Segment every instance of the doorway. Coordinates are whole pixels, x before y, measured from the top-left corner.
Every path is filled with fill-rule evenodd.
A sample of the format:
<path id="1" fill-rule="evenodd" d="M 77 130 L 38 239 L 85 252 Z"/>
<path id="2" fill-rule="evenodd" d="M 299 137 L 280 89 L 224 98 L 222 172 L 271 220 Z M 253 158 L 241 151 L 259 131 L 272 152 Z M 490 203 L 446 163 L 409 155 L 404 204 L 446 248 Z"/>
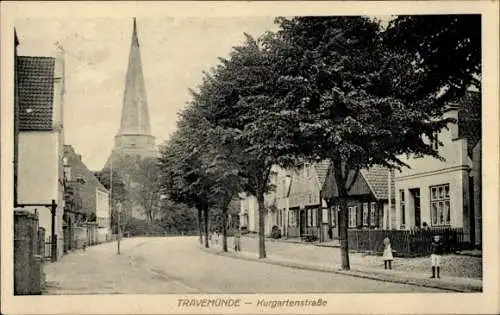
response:
<path id="1" fill-rule="evenodd" d="M 305 234 L 306 217 L 306 213 L 305 209 L 301 209 L 299 210 L 300 214 L 300 218 L 299 233 L 301 237 L 304 233 Z"/>
<path id="2" fill-rule="evenodd" d="M 420 189 L 418 188 L 414 188 L 416 189 L 411 189 L 409 190 L 413 198 L 414 212 L 414 226 L 420 228 L 421 226 L 421 210 L 420 193 Z"/>

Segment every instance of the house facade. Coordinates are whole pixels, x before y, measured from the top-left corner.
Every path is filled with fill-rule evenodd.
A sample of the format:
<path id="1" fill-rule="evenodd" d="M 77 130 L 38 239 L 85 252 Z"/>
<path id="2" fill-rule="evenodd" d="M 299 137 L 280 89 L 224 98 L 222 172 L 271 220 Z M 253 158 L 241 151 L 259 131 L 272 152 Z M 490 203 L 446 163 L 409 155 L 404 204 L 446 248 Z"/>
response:
<path id="1" fill-rule="evenodd" d="M 391 222 L 395 214 L 394 199 L 393 190 L 394 192 L 394 173 L 385 167 L 375 166 L 368 169 L 361 169 L 353 183 L 348 191 L 348 197 L 346 201 L 346 205 L 348 213 L 348 229 L 391 229 L 392 225 Z M 321 191 L 322 198 L 324 198 L 328 206 L 327 210 L 328 222 L 331 231 L 329 237 L 334 239 L 339 237 L 338 213 L 340 209 L 340 205 L 338 191 L 333 169 L 330 166 L 327 177 Z M 349 184 L 353 179 L 353 172 L 348 179 Z"/>
<path id="2" fill-rule="evenodd" d="M 481 244 L 480 232 L 481 224 L 481 161 L 480 152 L 481 127 L 480 110 L 481 102 L 479 93 L 473 93 L 467 95 L 461 102 L 450 106 L 443 117 L 455 118 L 458 123 L 450 123 L 448 128 L 435 135 L 434 139 L 429 139 L 434 147 L 444 159 L 440 160 L 432 157 L 401 157 L 401 160 L 412 167 L 395 173 L 396 199 L 396 224 L 399 229 L 420 228 L 425 221 L 430 228 L 462 228 L 464 233 L 464 241 L 476 244 Z"/>
<path id="3" fill-rule="evenodd" d="M 83 162 L 81 155 L 77 154 L 74 148 L 70 145 L 64 145 L 64 151 L 65 173 L 66 182 L 69 189 L 73 191 L 79 202 L 74 204 L 68 211 L 80 218 L 73 223 L 79 224 L 86 222 L 94 222 L 98 225 L 96 234 L 97 242 L 103 242 L 111 238 L 111 216 L 109 192 L 99 181 L 91 171 L 86 166 Z"/>
<path id="4" fill-rule="evenodd" d="M 265 224 L 265 235 L 270 235 L 272 230 L 273 226 L 278 226 L 284 236 L 287 228 L 288 191 L 290 182 L 289 172 L 277 166 L 273 166 L 270 177 L 270 183 L 274 186 L 273 190 L 265 195 L 264 203 L 266 208 L 264 220 Z M 259 221 L 258 203 L 256 197 L 248 194 L 240 194 L 240 225 L 246 227 L 249 232 L 258 233 Z"/>
<path id="5" fill-rule="evenodd" d="M 16 189 L 16 207 L 22 207 L 26 210 L 39 213 L 39 226 L 44 228 L 46 232 L 46 241 L 51 244 L 52 238 L 52 232 L 57 239 L 57 248 L 50 248 L 57 251 L 56 258 L 61 256 L 63 252 L 63 213 L 64 209 L 63 150 L 64 136 L 63 119 L 64 87 L 64 56 L 60 51 L 56 57 L 22 56 L 16 56 L 15 73 L 16 98 L 15 102 L 16 124 L 15 128 L 16 172 L 15 185 Z"/>
<path id="6" fill-rule="evenodd" d="M 328 233 L 326 220 L 323 219 L 323 209 L 327 207 L 320 196 L 320 192 L 327 174 L 329 165 L 329 161 L 323 161 L 315 164 L 305 163 L 297 167 L 291 174 L 291 181 L 288 194 L 288 206 L 287 237 L 300 237 L 304 235 L 312 235 L 317 237 L 323 241 Z"/>

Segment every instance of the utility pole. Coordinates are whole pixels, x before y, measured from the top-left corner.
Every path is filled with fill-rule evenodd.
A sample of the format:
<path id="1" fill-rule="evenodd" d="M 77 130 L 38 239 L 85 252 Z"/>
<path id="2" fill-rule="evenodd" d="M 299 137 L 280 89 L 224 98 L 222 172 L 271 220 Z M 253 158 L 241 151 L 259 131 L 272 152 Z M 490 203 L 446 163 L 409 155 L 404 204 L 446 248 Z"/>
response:
<path id="1" fill-rule="evenodd" d="M 119 202 L 117 206 L 117 223 L 118 227 L 117 244 L 117 254 L 120 255 L 120 248 L 121 230 L 121 224 L 120 220 L 121 214 L 121 203 Z"/>

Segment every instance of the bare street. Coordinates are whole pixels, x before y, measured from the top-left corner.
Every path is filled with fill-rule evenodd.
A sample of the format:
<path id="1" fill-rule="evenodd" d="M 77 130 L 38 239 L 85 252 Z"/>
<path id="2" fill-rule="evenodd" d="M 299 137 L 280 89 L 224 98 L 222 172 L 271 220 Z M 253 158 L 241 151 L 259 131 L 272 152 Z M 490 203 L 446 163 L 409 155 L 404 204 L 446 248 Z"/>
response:
<path id="1" fill-rule="evenodd" d="M 47 286 L 45 294 L 111 294 L 115 293 L 130 294 L 207 293 L 290 293 L 303 292 L 307 293 L 334 292 L 342 293 L 351 292 L 440 292 L 433 289 L 378 281 L 321 272 L 307 271 L 214 255 L 200 250 L 197 237 L 149 237 L 124 239 L 121 245 L 121 255 L 116 255 L 116 242 L 95 246 L 66 255 L 58 263 L 48 263 L 45 267 Z"/>

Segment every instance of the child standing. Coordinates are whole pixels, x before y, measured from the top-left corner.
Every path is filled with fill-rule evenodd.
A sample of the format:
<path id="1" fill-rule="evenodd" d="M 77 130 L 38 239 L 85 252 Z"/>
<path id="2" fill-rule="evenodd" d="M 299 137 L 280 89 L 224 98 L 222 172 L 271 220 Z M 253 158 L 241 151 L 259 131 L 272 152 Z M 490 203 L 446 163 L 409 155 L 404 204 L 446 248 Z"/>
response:
<path id="1" fill-rule="evenodd" d="M 384 249 L 383 253 L 384 267 L 386 269 L 392 269 L 392 259 L 393 261 L 392 249 L 389 237 L 387 235 L 383 241 Z"/>
<path id="2" fill-rule="evenodd" d="M 237 228 L 234 235 L 234 246 L 235 252 L 239 252 L 240 250 L 240 240 L 241 236 L 239 228 Z"/>
<path id="3" fill-rule="evenodd" d="M 431 258 L 432 272 L 432 276 L 429 278 L 436 278 L 436 274 L 438 279 L 439 277 L 440 279 L 440 264 L 441 256 L 443 253 L 443 247 L 440 236 L 438 235 L 434 235 L 433 240 L 431 246 Z"/>

